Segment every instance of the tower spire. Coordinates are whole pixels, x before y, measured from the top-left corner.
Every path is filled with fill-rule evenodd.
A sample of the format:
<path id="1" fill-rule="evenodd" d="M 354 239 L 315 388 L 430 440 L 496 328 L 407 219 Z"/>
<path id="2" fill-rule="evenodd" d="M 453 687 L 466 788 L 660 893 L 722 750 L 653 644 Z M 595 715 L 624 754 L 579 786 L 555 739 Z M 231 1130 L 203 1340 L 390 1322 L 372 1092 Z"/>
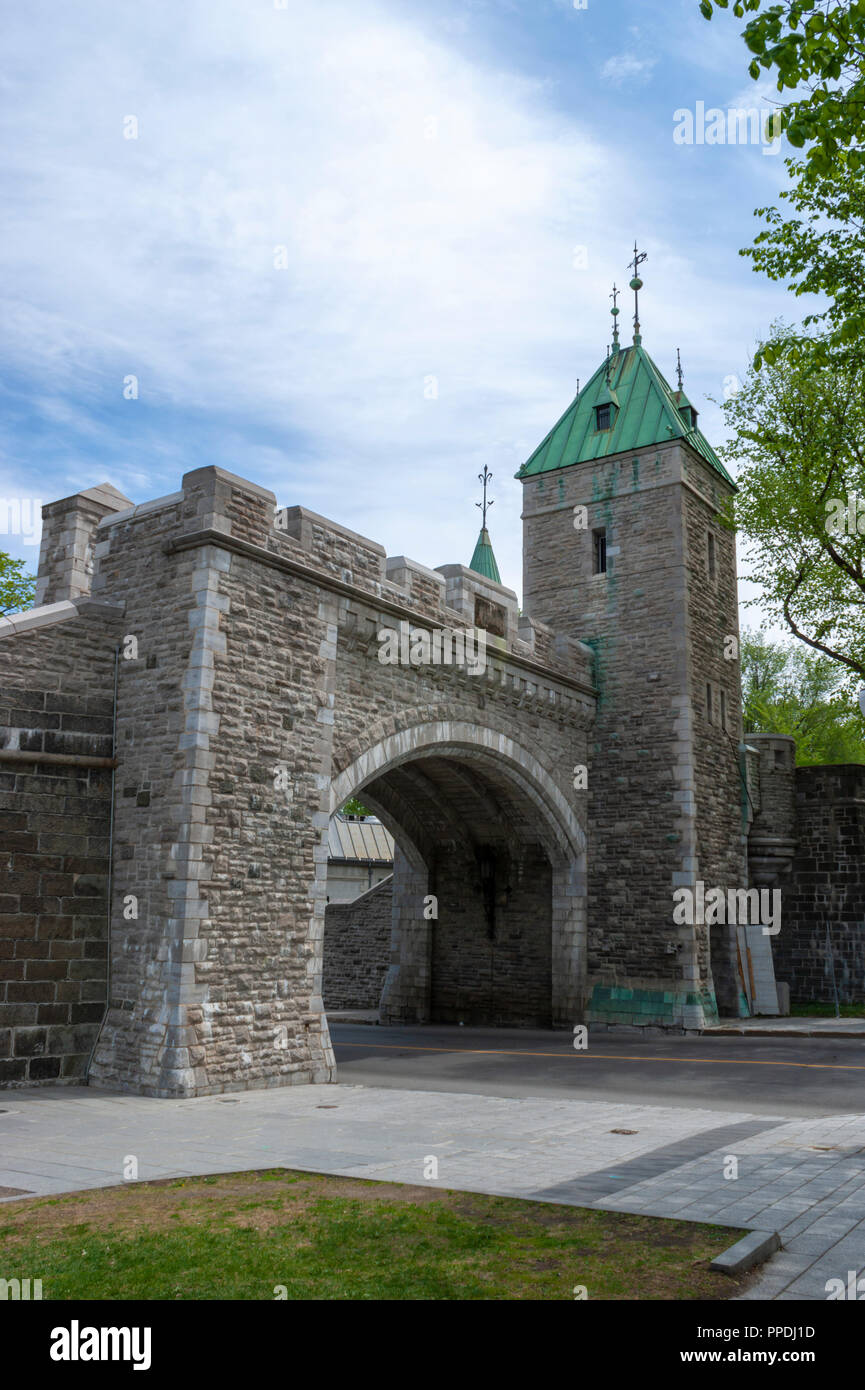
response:
<path id="1" fill-rule="evenodd" d="M 683 390 L 683 371 L 681 363 L 680 349 L 677 347 L 677 365 L 678 387 L 680 394 Z"/>
<path id="2" fill-rule="evenodd" d="M 483 500 L 475 504 L 482 512 L 482 525 L 469 568 L 477 573 L 483 575 L 497 583 L 502 583 L 486 525 L 487 510 L 494 504 L 492 499 L 488 500 L 487 495 L 488 484 L 493 476 L 485 464 L 483 473 L 477 476 L 483 485 Z"/>
<path id="3" fill-rule="evenodd" d="M 618 290 L 614 282 L 612 293 L 609 297 L 613 299 L 613 305 L 611 312 L 613 319 L 613 349 L 612 349 L 614 356 L 619 350 L 619 340 L 618 317 L 620 311 L 617 305 Z"/>
<path id="4" fill-rule="evenodd" d="M 639 267 L 647 258 L 647 252 L 639 253 L 635 239 L 634 254 L 634 260 L 630 263 L 628 268 L 633 270 L 634 274 L 630 281 L 630 288 L 634 290 L 635 302 L 634 325 L 634 344 L 639 345 L 641 341 L 638 301 L 638 294 L 643 285 L 643 281 L 639 274 Z"/>

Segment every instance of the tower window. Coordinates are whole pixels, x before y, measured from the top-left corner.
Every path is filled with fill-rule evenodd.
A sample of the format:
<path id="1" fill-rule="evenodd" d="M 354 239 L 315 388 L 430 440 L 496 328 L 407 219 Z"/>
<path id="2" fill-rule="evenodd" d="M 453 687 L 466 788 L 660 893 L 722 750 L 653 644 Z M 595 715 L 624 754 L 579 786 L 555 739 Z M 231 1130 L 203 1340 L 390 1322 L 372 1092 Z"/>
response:
<path id="1" fill-rule="evenodd" d="M 727 727 L 726 694 L 723 688 L 720 692 L 720 725 L 722 729 L 726 731 Z"/>
<path id="2" fill-rule="evenodd" d="M 607 570 L 607 543 L 605 527 L 593 531 L 593 574 L 605 574 Z"/>
<path id="3" fill-rule="evenodd" d="M 707 538 L 707 555 L 708 573 L 711 580 L 716 578 L 715 538 L 712 533 L 708 533 Z"/>
<path id="4" fill-rule="evenodd" d="M 611 406 L 608 404 L 596 406 L 596 430 L 603 431 L 609 430 L 611 423 Z"/>
<path id="5" fill-rule="evenodd" d="M 714 721 L 713 716 L 713 693 L 711 683 L 706 683 L 706 710 L 707 720 L 711 725 Z"/>

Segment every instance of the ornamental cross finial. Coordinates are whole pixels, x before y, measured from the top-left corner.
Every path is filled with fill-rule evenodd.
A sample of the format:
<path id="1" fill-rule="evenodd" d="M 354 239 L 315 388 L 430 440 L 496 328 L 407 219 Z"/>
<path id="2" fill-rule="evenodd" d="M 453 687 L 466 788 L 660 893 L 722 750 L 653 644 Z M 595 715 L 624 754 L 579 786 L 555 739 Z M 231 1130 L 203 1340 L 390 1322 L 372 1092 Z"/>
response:
<path id="1" fill-rule="evenodd" d="M 614 283 L 612 292 L 609 297 L 613 299 L 613 305 L 611 312 L 613 319 L 613 348 L 614 352 L 618 350 L 619 342 L 618 315 L 620 311 L 617 305 L 617 297 L 620 292 Z"/>
<path id="2" fill-rule="evenodd" d="M 683 391 L 683 371 L 681 362 L 680 349 L 677 347 L 677 365 L 678 389 L 680 393 Z"/>
<path id="3" fill-rule="evenodd" d="M 488 508 L 495 504 L 493 500 L 487 500 L 487 486 L 493 475 L 488 469 L 485 463 L 484 472 L 478 475 L 479 480 L 483 483 L 483 501 L 475 503 L 477 507 L 482 509 L 482 529 L 486 530 L 486 516 Z"/>
<path id="4" fill-rule="evenodd" d="M 639 274 L 639 267 L 647 258 L 647 253 L 639 253 L 635 240 L 634 253 L 634 260 L 630 263 L 628 268 L 633 270 L 634 274 L 630 282 L 630 288 L 634 290 L 635 300 L 634 327 L 634 342 L 638 343 L 640 339 L 640 330 L 638 300 L 638 293 L 644 284 Z"/>

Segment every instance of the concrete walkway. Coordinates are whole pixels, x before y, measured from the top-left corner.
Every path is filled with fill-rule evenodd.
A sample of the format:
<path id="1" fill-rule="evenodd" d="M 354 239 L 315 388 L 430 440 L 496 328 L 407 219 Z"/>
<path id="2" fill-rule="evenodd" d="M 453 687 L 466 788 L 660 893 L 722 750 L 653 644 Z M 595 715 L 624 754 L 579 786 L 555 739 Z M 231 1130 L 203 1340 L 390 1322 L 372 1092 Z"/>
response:
<path id="1" fill-rule="evenodd" d="M 726 1020 L 722 1023 L 699 1030 L 701 1036 L 733 1035 L 844 1038 L 865 1038 L 865 1018 L 811 1018 L 803 1017 L 757 1018 L 739 1020 Z"/>
<path id="2" fill-rule="evenodd" d="M 184 1101 L 155 1100 L 71 1087 L 0 1092 L 0 1194 L 5 1200 L 120 1184 L 131 1156 L 140 1180 L 280 1166 L 412 1183 L 423 1183 L 426 1158 L 438 1158 L 437 1186 L 780 1232 L 784 1248 L 768 1264 L 749 1298 L 824 1299 L 826 1279 L 865 1273 L 865 1115 L 790 1120 L 782 1116 L 534 1097 L 522 1099 L 336 1085 L 251 1091 Z M 738 1178 L 723 1177 L 730 1155 L 738 1160 Z"/>

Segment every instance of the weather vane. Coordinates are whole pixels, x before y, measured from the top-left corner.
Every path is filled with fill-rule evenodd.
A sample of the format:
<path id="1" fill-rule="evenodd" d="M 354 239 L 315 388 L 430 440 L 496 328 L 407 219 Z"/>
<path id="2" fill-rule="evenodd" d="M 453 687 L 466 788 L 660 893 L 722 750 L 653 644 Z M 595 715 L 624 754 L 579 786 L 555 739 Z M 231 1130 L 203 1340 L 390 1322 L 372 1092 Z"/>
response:
<path id="1" fill-rule="evenodd" d="M 677 347 L 677 365 L 678 385 L 678 389 L 680 393 L 683 391 L 683 372 L 681 362 L 680 349 Z"/>
<path id="2" fill-rule="evenodd" d="M 483 501 L 475 503 L 477 507 L 482 509 L 482 529 L 486 530 L 486 516 L 488 508 L 495 504 L 493 500 L 487 501 L 487 486 L 493 475 L 488 469 L 485 463 L 484 472 L 478 475 L 479 480 L 483 483 Z"/>
<path id="3" fill-rule="evenodd" d="M 634 290 L 635 300 L 634 329 L 634 339 L 635 343 L 640 339 L 640 329 L 638 303 L 638 294 L 643 285 L 643 281 L 639 274 L 639 267 L 647 258 L 647 253 L 639 253 L 635 240 L 634 253 L 634 259 L 628 266 L 633 269 L 634 274 L 630 282 L 630 288 Z"/>
<path id="4" fill-rule="evenodd" d="M 618 350 L 619 344 L 618 315 L 621 312 L 617 306 L 617 297 L 620 292 L 617 288 L 614 281 L 613 291 L 609 297 L 613 299 L 613 305 L 611 312 L 613 319 L 613 349 L 615 353 Z"/>

